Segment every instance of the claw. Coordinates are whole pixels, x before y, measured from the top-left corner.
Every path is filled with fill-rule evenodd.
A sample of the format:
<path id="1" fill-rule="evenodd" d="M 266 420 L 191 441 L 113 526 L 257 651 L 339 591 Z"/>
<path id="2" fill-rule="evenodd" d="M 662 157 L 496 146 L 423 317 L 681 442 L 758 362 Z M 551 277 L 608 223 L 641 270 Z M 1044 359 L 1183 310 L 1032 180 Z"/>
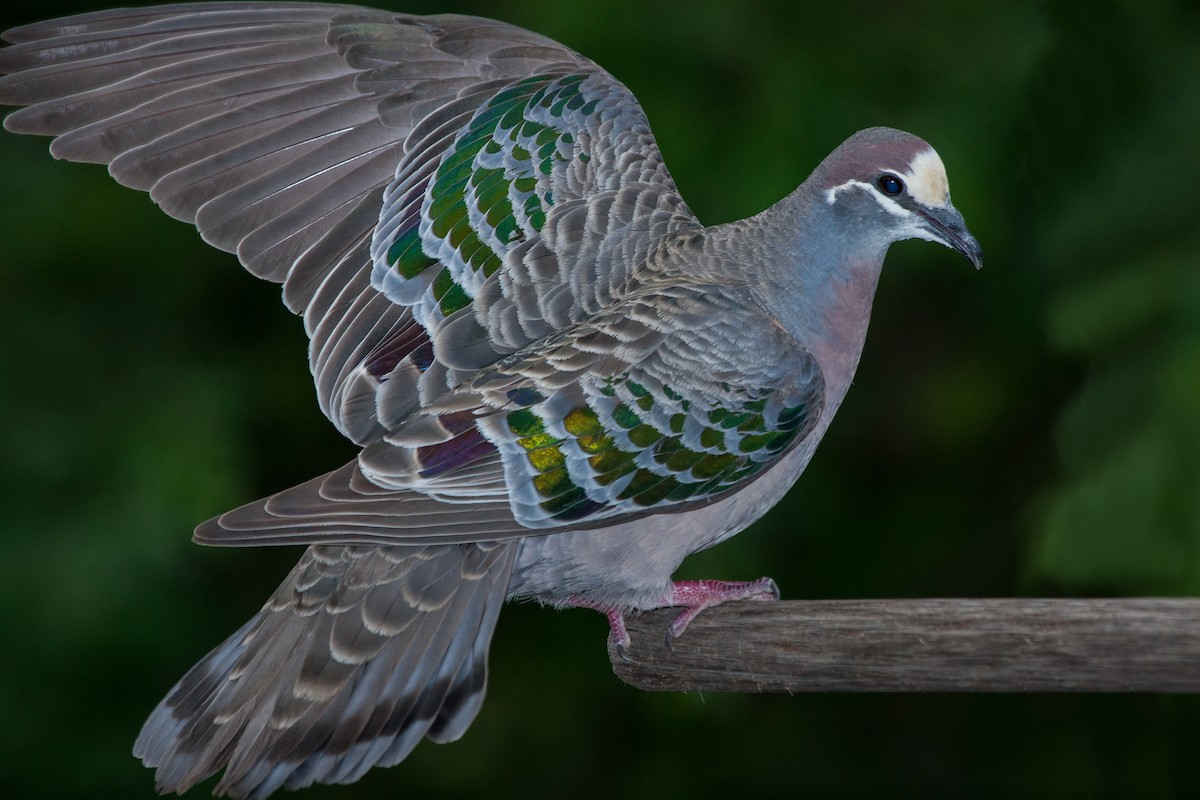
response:
<path id="1" fill-rule="evenodd" d="M 626 662 L 630 661 L 628 654 L 631 641 L 625 625 L 623 613 L 619 608 L 605 612 L 610 625 L 609 644 L 621 659 Z"/>
<path id="2" fill-rule="evenodd" d="M 610 643 L 615 653 L 623 663 L 631 663 L 632 661 L 629 655 L 628 647 L 629 645 L 628 641 L 624 642 L 612 642 L 610 638 Z"/>

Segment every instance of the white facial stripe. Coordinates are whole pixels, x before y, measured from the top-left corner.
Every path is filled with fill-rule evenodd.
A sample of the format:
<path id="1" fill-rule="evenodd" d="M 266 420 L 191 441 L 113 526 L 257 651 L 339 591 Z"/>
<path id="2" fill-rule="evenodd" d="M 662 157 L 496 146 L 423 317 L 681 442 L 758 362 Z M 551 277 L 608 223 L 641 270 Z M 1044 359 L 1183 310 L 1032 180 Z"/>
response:
<path id="1" fill-rule="evenodd" d="M 954 246 L 931 230 L 917 214 L 906 209 L 890 198 L 884 195 L 869 184 L 858 180 L 851 180 L 827 190 L 825 194 L 826 202 L 832 205 L 836 200 L 838 193 L 849 189 L 862 188 L 879 203 L 883 209 L 902 222 L 893 231 L 898 239 L 907 238 L 917 238 L 938 243 L 948 247 Z"/>
<path id="2" fill-rule="evenodd" d="M 837 196 L 840 192 L 857 187 L 870 188 L 866 183 L 856 180 L 851 180 L 841 184 L 830 188 L 826 190 L 825 197 L 827 204 L 832 205 L 836 202 Z"/>
<path id="3" fill-rule="evenodd" d="M 921 205 L 931 208 L 943 208 L 950 205 L 948 182 L 943 162 L 931 147 L 917 155 L 910 164 L 908 171 L 902 174 L 907 184 L 909 194 Z"/>
<path id="4" fill-rule="evenodd" d="M 901 216 L 909 214 L 893 201 L 879 193 L 872 185 L 856 179 L 852 179 L 826 190 L 825 197 L 827 204 L 834 204 L 839 193 L 856 188 L 864 189 L 870 195 L 874 197 L 891 213 Z"/>
<path id="5" fill-rule="evenodd" d="M 865 182 L 853 179 L 827 190 L 825 194 L 826 202 L 831 205 L 836 201 L 838 193 L 853 188 L 862 188 L 881 205 L 885 211 L 899 218 L 907 218 L 916 217 L 913 213 L 905 209 L 893 200 L 887 197 L 878 191 L 871 185 Z"/>

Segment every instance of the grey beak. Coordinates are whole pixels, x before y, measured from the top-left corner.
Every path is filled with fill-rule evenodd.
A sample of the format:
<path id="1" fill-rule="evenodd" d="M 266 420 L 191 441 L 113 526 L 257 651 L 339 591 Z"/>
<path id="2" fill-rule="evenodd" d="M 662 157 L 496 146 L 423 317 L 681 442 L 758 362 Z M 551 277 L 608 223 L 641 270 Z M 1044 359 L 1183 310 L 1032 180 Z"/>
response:
<path id="1" fill-rule="evenodd" d="M 952 205 L 947 207 L 934 209 L 920 208 L 919 212 L 928 224 L 930 231 L 948 246 L 958 251 L 978 269 L 982 268 L 982 253 L 980 245 L 972 234 L 968 231 L 962 215 Z"/>

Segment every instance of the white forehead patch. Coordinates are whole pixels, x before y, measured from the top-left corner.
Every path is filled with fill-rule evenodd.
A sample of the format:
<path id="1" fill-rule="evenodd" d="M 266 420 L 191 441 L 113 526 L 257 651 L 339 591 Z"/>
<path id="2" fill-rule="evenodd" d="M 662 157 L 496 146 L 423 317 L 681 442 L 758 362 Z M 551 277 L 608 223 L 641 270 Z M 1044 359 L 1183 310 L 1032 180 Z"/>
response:
<path id="1" fill-rule="evenodd" d="M 903 173 L 910 195 L 919 203 L 927 207 L 945 207 L 950 205 L 948 181 L 943 163 L 936 151 L 931 148 L 920 152 L 912 161 L 907 172 Z"/>
<path id="2" fill-rule="evenodd" d="M 929 208 L 945 208 L 951 205 L 948 181 L 943 163 L 937 153 L 931 147 L 917 154 L 909 164 L 907 170 L 895 170 L 904 180 L 907 194 L 920 204 Z M 853 179 L 825 190 L 825 201 L 832 205 L 840 192 L 853 188 L 861 188 L 868 191 L 888 212 L 901 217 L 909 215 L 898 203 L 882 194 L 869 184 L 860 180 Z"/>

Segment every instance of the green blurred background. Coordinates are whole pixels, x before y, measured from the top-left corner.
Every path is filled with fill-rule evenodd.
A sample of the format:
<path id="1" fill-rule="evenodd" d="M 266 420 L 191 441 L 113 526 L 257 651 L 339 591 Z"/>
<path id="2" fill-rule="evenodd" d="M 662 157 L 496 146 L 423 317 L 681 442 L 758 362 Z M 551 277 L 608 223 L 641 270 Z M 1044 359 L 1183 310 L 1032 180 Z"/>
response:
<path id="1" fill-rule="evenodd" d="M 787 499 L 754 529 L 684 565 L 684 577 L 776 577 L 787 598 L 1200 594 L 1200 10 L 1195 3 L 1074 0 L 1042 3 L 848 2 L 836 3 L 414 0 L 402 10 L 493 15 L 554 37 L 605 65 L 640 97 L 683 194 L 706 224 L 753 214 L 783 196 L 850 132 L 880 123 L 912 130 L 936 145 L 948 166 L 955 201 L 985 248 L 985 269 L 978 274 L 952 252 L 922 241 L 898 244 L 889 256 L 859 377 L 810 469 Z M 306 368 L 302 326 L 281 307 L 276 287 L 255 281 L 140 194 L 113 185 L 101 168 L 53 162 L 46 141 L 0 134 L 0 577 L 6 608 L 0 619 L 0 797 L 152 797 L 152 777 L 128 753 L 143 718 L 183 671 L 258 608 L 298 554 L 294 550 L 217 551 L 189 544 L 196 522 L 344 463 L 353 453 L 318 412 Z M 317 798 L 528 796 L 1141 797 L 1200 797 L 1200 702 L 1189 696 L 787 696 L 649 695 L 612 677 L 599 614 L 509 606 L 496 635 L 489 701 L 463 742 L 421 746 L 401 768 L 374 771 L 356 786 L 309 790 Z M 103 6 L 80 0 L 7 1 L 2 26 Z"/>

